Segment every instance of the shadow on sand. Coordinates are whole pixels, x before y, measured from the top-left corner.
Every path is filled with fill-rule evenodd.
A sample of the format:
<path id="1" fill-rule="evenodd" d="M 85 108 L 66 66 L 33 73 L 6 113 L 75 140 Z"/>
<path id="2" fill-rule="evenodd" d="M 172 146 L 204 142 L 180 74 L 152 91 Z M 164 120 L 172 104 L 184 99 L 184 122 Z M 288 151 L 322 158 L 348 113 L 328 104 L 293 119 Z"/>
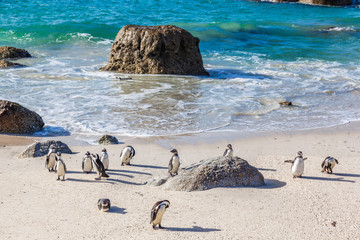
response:
<path id="1" fill-rule="evenodd" d="M 133 164 L 130 166 L 137 167 L 149 168 L 160 169 L 168 169 L 168 167 L 155 166 L 151 165 L 145 165 Z"/>
<path id="2" fill-rule="evenodd" d="M 353 174 L 339 173 L 333 173 L 333 175 L 344 177 L 360 177 L 360 174 Z"/>
<path id="3" fill-rule="evenodd" d="M 272 189 L 284 187 L 286 184 L 286 182 L 281 181 L 273 179 L 267 179 L 263 180 L 265 181 L 265 186 L 261 186 L 260 188 L 265 189 Z"/>
<path id="4" fill-rule="evenodd" d="M 134 176 L 126 174 L 116 173 L 114 172 L 108 173 L 111 175 L 117 175 L 126 177 L 130 178 L 134 178 Z"/>
<path id="5" fill-rule="evenodd" d="M 115 184 L 112 182 L 110 182 L 98 180 L 94 180 L 82 179 L 69 178 L 65 179 L 68 181 L 79 182 L 85 182 L 94 183 L 94 182 L 98 183 L 102 183 Z"/>
<path id="6" fill-rule="evenodd" d="M 355 183 L 355 181 L 349 180 L 344 180 L 344 178 L 342 177 L 338 178 L 334 178 L 318 177 L 306 176 L 302 176 L 303 179 L 317 180 L 328 181 L 335 181 L 344 182 Z"/>
<path id="7" fill-rule="evenodd" d="M 66 171 L 66 174 L 87 174 L 85 175 L 91 174 L 95 174 L 95 172 L 85 173 L 81 171 Z"/>
<path id="8" fill-rule="evenodd" d="M 127 213 L 125 208 L 120 208 L 116 206 L 111 206 L 109 212 L 112 213 L 125 214 Z"/>
<path id="9" fill-rule="evenodd" d="M 262 168 L 256 168 L 260 171 L 278 171 L 276 169 L 272 169 Z"/>
<path id="10" fill-rule="evenodd" d="M 115 182 L 124 183 L 122 184 L 136 185 L 140 186 L 141 185 L 146 185 L 143 183 L 139 183 L 131 182 L 123 180 L 117 179 L 107 179 L 107 181 Z"/>
<path id="11" fill-rule="evenodd" d="M 170 227 L 166 227 L 165 230 L 168 231 L 172 231 L 189 232 L 210 232 L 221 231 L 221 229 L 211 228 L 203 228 L 198 226 L 194 226 L 191 228 L 184 228 Z"/>
<path id="12" fill-rule="evenodd" d="M 121 170 L 109 169 L 106 171 L 111 172 L 118 172 L 123 173 L 121 172 L 128 173 L 139 174 L 146 175 L 150 175 L 150 176 L 153 174 L 142 172 L 137 171 L 125 170 Z"/>

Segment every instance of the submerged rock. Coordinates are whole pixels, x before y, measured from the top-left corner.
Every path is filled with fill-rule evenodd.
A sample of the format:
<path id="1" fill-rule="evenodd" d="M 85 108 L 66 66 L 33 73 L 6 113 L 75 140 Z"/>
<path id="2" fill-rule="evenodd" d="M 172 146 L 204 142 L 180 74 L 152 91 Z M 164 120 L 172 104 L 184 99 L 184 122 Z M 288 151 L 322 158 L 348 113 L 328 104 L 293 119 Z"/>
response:
<path id="1" fill-rule="evenodd" d="M 181 170 L 177 176 L 173 177 L 154 177 L 147 182 L 148 185 L 161 186 L 165 190 L 190 191 L 199 191 L 217 187 L 237 187 L 242 186 L 257 187 L 265 184 L 263 175 L 253 166 L 249 165 L 247 161 L 238 157 L 219 157 L 201 161 L 200 163 L 191 165 Z"/>
<path id="2" fill-rule="evenodd" d="M 113 136 L 109 135 L 103 135 L 98 141 L 99 144 L 107 145 L 112 144 L 119 144 L 119 142 L 117 138 Z"/>
<path id="3" fill-rule="evenodd" d="M 17 63 L 12 62 L 5 60 L 0 60 L 0 68 L 6 68 L 17 67 L 24 66 L 24 65 Z"/>
<path id="4" fill-rule="evenodd" d="M 20 104 L 4 100 L 0 100 L 0 133 L 23 134 L 30 134 L 41 130 L 44 125 L 42 118 L 36 113 L 20 105 Z"/>
<path id="5" fill-rule="evenodd" d="M 1 46 L 0 49 L 0 59 L 7 58 L 22 58 L 31 57 L 30 53 L 23 49 L 19 49 L 14 47 L 6 46 Z"/>
<path id="6" fill-rule="evenodd" d="M 45 142 L 39 142 L 31 144 L 33 145 L 28 146 L 26 150 L 19 155 L 19 158 L 29 158 L 45 156 L 48 152 L 50 145 L 54 145 L 57 153 L 58 152 L 72 154 L 72 152 L 70 148 L 64 143 L 60 141 L 50 140 L 49 140 Z"/>
<path id="7" fill-rule="evenodd" d="M 139 74 L 166 74 L 189 75 L 209 75 L 203 66 L 203 62 L 199 48 L 199 38 L 194 37 L 187 31 L 181 28 L 172 25 L 160 26 L 148 26 L 126 25 L 118 32 L 110 52 L 109 63 L 100 70 Z"/>

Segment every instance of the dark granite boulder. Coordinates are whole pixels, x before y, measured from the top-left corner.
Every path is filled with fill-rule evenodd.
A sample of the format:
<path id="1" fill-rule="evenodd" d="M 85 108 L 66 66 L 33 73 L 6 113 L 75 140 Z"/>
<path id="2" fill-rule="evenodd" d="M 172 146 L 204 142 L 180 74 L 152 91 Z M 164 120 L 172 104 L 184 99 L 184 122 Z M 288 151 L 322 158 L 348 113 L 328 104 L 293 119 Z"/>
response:
<path id="1" fill-rule="evenodd" d="M 299 3 L 309 4 L 320 5 L 337 6 L 341 6 L 352 5 L 352 0 L 299 0 Z"/>
<path id="2" fill-rule="evenodd" d="M 17 63 L 12 62 L 5 60 L 0 60 L 0 68 L 6 68 L 17 67 L 24 66 L 24 65 Z"/>
<path id="3" fill-rule="evenodd" d="M 98 141 L 99 144 L 107 145 L 112 144 L 119 144 L 119 142 L 117 138 L 113 136 L 109 135 L 103 135 Z"/>
<path id="4" fill-rule="evenodd" d="M 58 152 L 72 154 L 72 152 L 68 146 L 64 143 L 60 141 L 50 140 L 47 141 L 42 143 L 40 142 L 34 143 L 31 145 L 23 152 L 19 155 L 19 158 L 29 158 L 45 156 L 48 153 L 50 145 L 54 145 L 57 153 Z"/>
<path id="5" fill-rule="evenodd" d="M 0 133 L 23 134 L 30 134 L 41 130 L 44 125 L 42 118 L 36 113 L 20 105 L 20 104 L 4 100 L 0 100 Z"/>
<path id="6" fill-rule="evenodd" d="M 177 176 L 173 177 L 167 177 L 163 178 L 155 177 L 149 180 L 146 184 L 157 186 L 162 185 L 164 190 L 195 191 L 204 190 L 217 187 L 237 187 L 242 186 L 257 187 L 265 184 L 263 175 L 254 167 L 248 164 L 246 160 L 236 157 L 231 158 L 229 157 L 219 157 L 201 161 L 202 162 L 192 165 L 181 170 Z"/>
<path id="7" fill-rule="evenodd" d="M 193 36 L 187 31 L 181 28 L 172 25 L 160 26 L 148 26 L 126 25 L 118 32 L 110 52 L 109 63 L 100 70 L 139 74 L 166 74 L 189 75 L 208 75 L 208 72 L 204 69 L 201 54 L 199 48 L 199 39 Z"/>
<path id="8" fill-rule="evenodd" d="M 23 49 L 19 49 L 14 47 L 5 46 L 1 46 L 0 49 L 0 59 L 9 58 L 22 58 L 31 57 L 31 55 L 27 51 Z"/>

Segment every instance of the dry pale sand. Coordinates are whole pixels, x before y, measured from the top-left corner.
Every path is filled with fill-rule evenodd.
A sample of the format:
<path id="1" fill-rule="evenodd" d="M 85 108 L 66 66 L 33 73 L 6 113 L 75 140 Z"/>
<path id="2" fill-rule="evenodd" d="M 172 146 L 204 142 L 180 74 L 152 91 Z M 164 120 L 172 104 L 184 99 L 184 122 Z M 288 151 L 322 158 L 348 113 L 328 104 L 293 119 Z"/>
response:
<path id="1" fill-rule="evenodd" d="M 99 153 L 103 146 L 70 146 L 75 154 L 63 156 L 69 170 L 65 181 L 56 181 L 57 175 L 44 169 L 44 157 L 27 159 L 16 158 L 26 147 L 27 142 L 3 135 L 0 136 L 0 200 L 0 239 L 209 239 L 360 239 L 360 127 L 358 123 L 342 127 L 294 133 L 271 134 L 249 137 L 233 136 L 230 132 L 228 138 L 211 136 L 203 141 L 186 141 L 192 137 L 171 138 L 158 140 L 151 139 L 133 140 L 120 145 L 106 146 L 110 156 L 109 180 L 94 181 L 95 173 L 86 175 L 81 170 L 81 159 L 86 150 Z M 159 188 L 141 184 L 153 175 L 165 175 L 170 157 L 170 145 L 177 148 L 182 161 L 182 166 L 207 158 L 221 155 L 230 138 L 235 154 L 247 160 L 261 171 L 265 178 L 267 185 L 259 188 L 220 188 L 197 192 L 164 191 Z M 168 199 L 171 203 L 163 218 L 164 230 L 153 230 L 150 224 L 150 209 L 156 201 Z M 300 149 L 308 159 L 305 163 L 304 178 L 293 179 L 290 170 L 290 164 L 284 163 L 285 159 L 293 159 Z M 131 166 L 120 166 L 119 155 L 122 148 L 126 143 L 135 146 L 136 154 Z M 335 167 L 332 175 L 319 172 L 322 160 L 329 155 L 336 157 L 340 164 Z M 110 198 L 112 205 L 111 212 L 105 213 L 99 212 L 96 206 L 98 198 Z M 336 222 L 335 227 L 330 224 Z"/>

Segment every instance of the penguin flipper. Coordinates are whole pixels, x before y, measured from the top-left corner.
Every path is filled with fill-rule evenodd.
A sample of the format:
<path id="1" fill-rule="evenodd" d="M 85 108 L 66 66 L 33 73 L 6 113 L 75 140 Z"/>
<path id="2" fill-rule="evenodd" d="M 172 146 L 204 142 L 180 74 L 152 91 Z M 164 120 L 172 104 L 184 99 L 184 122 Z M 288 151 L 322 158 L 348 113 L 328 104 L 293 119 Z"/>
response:
<path id="1" fill-rule="evenodd" d="M 169 162 L 168 168 L 169 172 L 173 169 L 172 158 L 171 158 Z"/>
<path id="2" fill-rule="evenodd" d="M 288 163 L 294 163 L 294 160 L 286 160 L 283 162 Z"/>
<path id="3" fill-rule="evenodd" d="M 154 221 L 156 217 L 155 210 L 156 209 L 152 209 L 151 213 L 151 217 L 150 224 Z"/>
<path id="4" fill-rule="evenodd" d="M 325 158 L 322 163 L 321 166 L 323 168 L 324 168 L 326 160 L 328 159 L 326 158 Z"/>
<path id="5" fill-rule="evenodd" d="M 46 169 L 49 162 L 49 155 L 47 155 L 46 157 L 45 164 Z"/>
<path id="6" fill-rule="evenodd" d="M 65 174 L 67 172 L 67 168 L 65 162 L 63 162 Z"/>
<path id="7" fill-rule="evenodd" d="M 82 162 L 82 169 L 84 172 L 84 159 Z"/>
<path id="8" fill-rule="evenodd" d="M 227 150 L 226 148 L 223 154 L 223 156 L 226 156 Z"/>
<path id="9" fill-rule="evenodd" d="M 334 159 L 337 165 L 338 164 L 339 164 L 338 160 L 334 158 Z"/>

